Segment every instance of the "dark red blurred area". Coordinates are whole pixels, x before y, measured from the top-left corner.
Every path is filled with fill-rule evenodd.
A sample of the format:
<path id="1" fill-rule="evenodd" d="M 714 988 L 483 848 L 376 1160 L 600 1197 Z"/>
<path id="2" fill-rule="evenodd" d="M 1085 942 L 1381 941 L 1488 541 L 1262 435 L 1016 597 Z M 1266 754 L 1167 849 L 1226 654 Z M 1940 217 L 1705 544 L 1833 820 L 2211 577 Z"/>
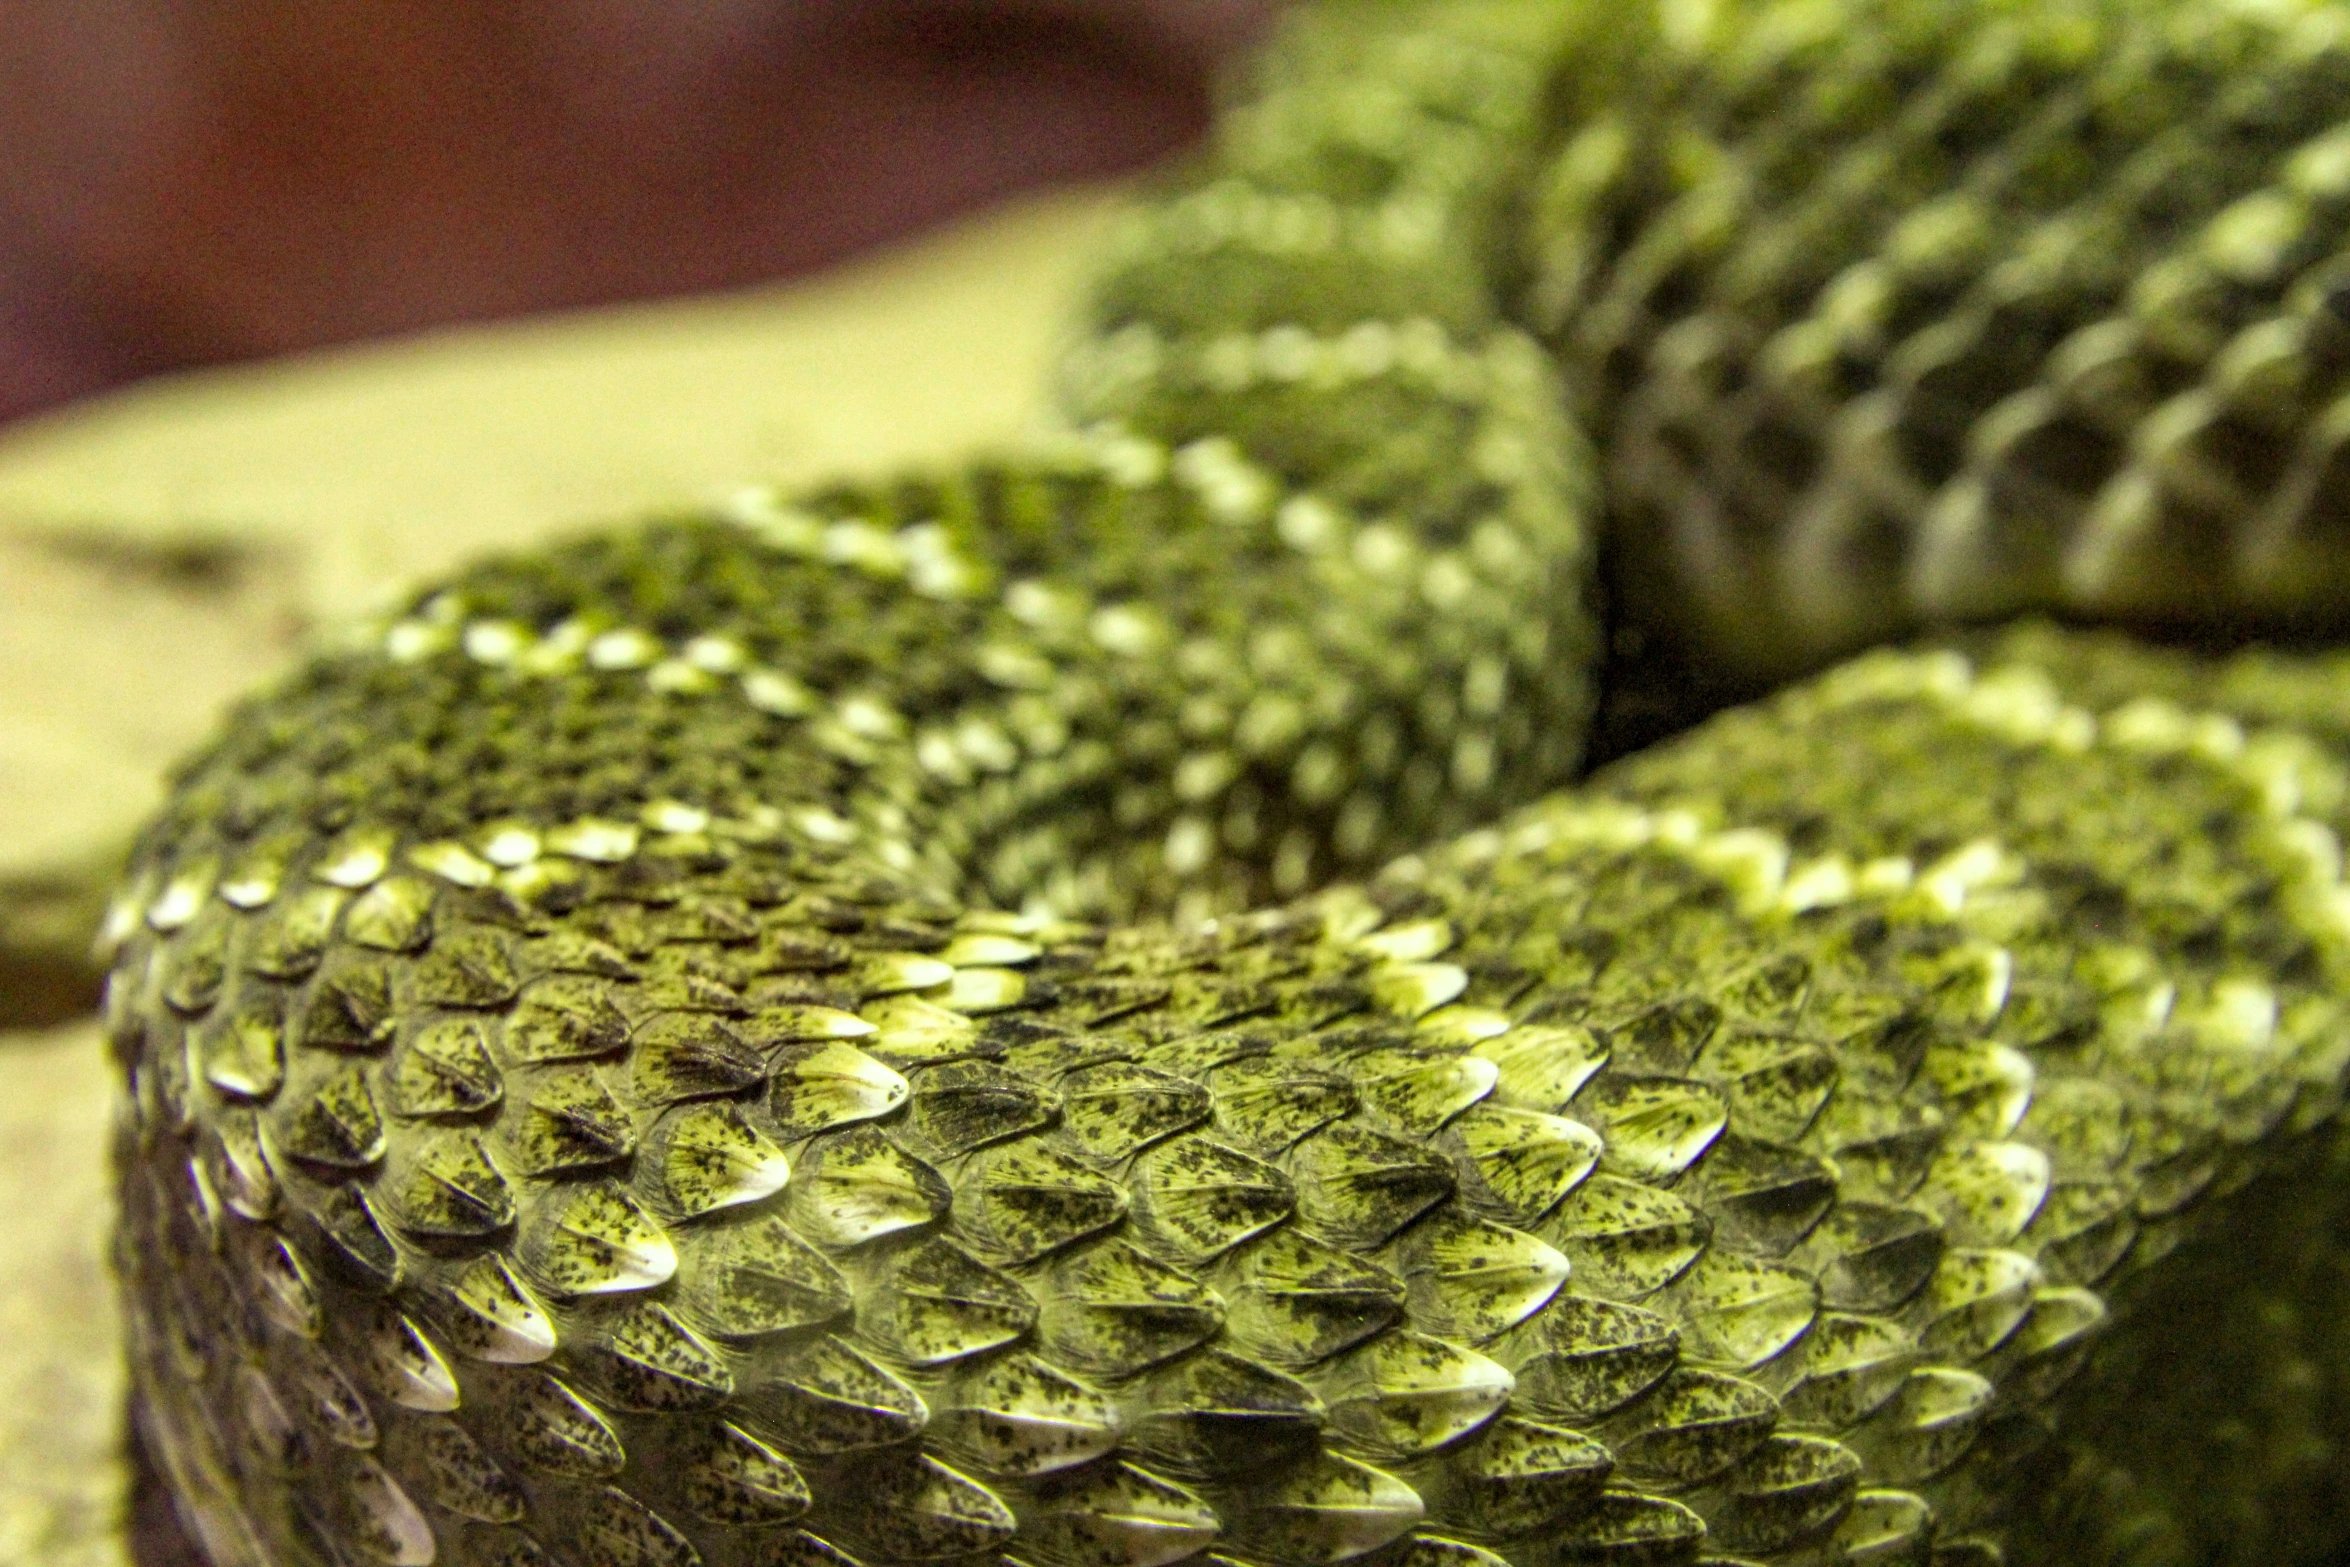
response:
<path id="1" fill-rule="evenodd" d="M 262 356 L 463 320 L 718 288 L 801 273 L 1023 188 L 1131 168 L 1174 151 L 1203 128 L 1215 68 L 1263 22 L 1268 0 L 303 0 L 0 0 L 0 420 L 161 370 Z"/>

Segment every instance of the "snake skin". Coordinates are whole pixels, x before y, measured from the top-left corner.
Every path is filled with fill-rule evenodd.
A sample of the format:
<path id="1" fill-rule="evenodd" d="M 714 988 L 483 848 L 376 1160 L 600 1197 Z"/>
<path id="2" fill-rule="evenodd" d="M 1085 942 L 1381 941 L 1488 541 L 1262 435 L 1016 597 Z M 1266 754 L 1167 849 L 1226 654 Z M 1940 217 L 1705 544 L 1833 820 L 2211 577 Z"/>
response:
<path id="1" fill-rule="evenodd" d="M 1577 0 L 1327 10 L 1286 27 L 1195 170 L 1132 218 L 1064 373 L 1065 434 L 1006 459 L 689 514 L 474 569 L 323 654 L 181 768 L 109 918 L 108 1034 L 124 1073 L 119 1249 L 145 1435 L 217 1567 L 1534 1567 L 2317 1563 L 2350 1540 L 2350 1000 L 2350 654 L 2194 651 L 2009 615 L 2088 617 L 2208 643 L 2324 635 L 2349 603 L 2350 13 L 2319 3 Z M 1595 726 L 1602 748 L 1679 730 L 1574 784 Z"/>

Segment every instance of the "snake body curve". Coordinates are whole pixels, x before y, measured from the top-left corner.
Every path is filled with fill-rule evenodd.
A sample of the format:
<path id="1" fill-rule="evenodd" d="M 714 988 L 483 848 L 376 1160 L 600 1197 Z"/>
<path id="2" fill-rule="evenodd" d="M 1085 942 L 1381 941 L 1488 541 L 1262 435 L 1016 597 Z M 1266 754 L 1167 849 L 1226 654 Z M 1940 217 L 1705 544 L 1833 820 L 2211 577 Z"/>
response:
<path id="1" fill-rule="evenodd" d="M 1830 661 L 1869 642 L 2037 612 L 2217 641 L 2337 625 L 2350 511 L 2350 19 L 2323 4 L 1583 1 L 1327 10 L 1292 23 L 1227 114 L 1204 166 L 1133 218 L 1064 377 L 1069 434 L 1011 459 L 728 506 L 477 568 L 318 658 L 181 768 L 111 915 L 107 1031 L 124 1073 L 119 1252 L 144 1434 L 217 1567 L 999 1567 L 2315 1562 L 2350 1538 L 2350 1275 L 2340 1114 L 2350 1062 L 2350 662 L 2322 652 L 2202 653 L 2034 620 Z M 1595 723 L 1603 747 L 1684 731 L 1571 784 Z"/>

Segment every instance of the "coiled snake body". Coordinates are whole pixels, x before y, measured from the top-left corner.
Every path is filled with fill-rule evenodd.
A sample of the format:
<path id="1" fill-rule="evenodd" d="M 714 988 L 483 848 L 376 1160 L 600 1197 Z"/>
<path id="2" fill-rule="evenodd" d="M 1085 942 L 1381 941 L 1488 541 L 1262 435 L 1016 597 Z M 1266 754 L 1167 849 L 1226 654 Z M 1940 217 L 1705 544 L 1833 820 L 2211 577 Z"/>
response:
<path id="1" fill-rule="evenodd" d="M 2009 615 L 2107 621 L 2200 644 L 2325 633 L 2350 603 L 2350 14 L 2327 4 L 2049 0 L 1576 0 L 1328 11 L 1287 28 L 1194 174 L 1136 216 L 1065 376 L 1069 434 L 1009 459 L 676 518 L 477 569 L 318 659 L 184 766 L 115 906 L 107 1027 L 125 1073 L 120 1251 L 144 1433 L 218 1566 L 751 1567 L 1893 1563 L 2311 1562 L 2350 1537 L 2350 1250 L 2345 1250 L 2350 665 L 2327 653 L 2196 652 Z M 1882 639 L 1957 637 L 1870 654 L 1690 728 L 1707 711 Z M 1571 787 L 1594 724 L 1608 749 L 1685 729 Z"/>

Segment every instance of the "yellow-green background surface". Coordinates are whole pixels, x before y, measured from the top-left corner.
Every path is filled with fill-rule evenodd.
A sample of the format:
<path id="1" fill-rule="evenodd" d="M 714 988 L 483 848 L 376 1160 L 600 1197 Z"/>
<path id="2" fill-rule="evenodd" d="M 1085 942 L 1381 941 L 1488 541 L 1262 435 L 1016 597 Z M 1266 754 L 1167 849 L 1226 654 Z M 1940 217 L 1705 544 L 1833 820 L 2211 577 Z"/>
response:
<path id="1" fill-rule="evenodd" d="M 32 928 L 113 854 L 155 798 L 159 768 L 200 738 L 225 702 L 295 656 L 307 634 L 466 557 L 762 480 L 792 481 L 951 453 L 1014 436 L 1034 418 L 1085 267 L 1118 196 L 1090 190 L 1031 200 L 817 279 L 742 295 L 493 327 L 159 381 L 0 433 L 0 945 Z M 0 1038 L 0 1567 L 120 1562 L 113 1325 L 98 1250 L 106 1202 L 100 1150 L 108 1093 L 93 1029 L 82 1024 Z"/>

